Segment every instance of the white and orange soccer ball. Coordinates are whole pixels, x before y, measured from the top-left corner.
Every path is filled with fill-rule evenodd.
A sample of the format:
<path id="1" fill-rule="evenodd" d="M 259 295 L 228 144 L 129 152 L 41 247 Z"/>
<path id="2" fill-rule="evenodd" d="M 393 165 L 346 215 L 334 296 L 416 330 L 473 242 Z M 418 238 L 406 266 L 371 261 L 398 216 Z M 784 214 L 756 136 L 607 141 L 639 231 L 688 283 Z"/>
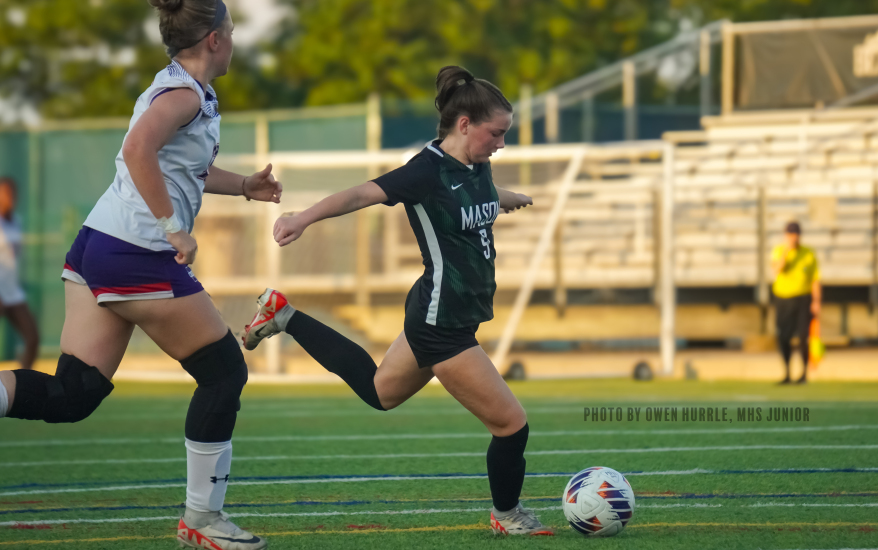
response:
<path id="1" fill-rule="evenodd" d="M 573 529 L 586 536 L 608 537 L 620 533 L 633 516 L 635 501 L 633 490 L 623 475 L 612 469 L 604 467 L 591 467 L 581 471 L 572 477 L 564 490 L 562 507 L 566 518 Z"/>

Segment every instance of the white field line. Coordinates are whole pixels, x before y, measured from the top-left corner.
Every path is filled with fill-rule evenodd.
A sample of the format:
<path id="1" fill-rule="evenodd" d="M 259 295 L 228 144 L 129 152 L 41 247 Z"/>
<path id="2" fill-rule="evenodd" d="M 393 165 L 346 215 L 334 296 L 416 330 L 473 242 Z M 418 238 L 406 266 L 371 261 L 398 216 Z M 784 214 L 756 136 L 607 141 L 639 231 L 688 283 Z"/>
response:
<path id="1" fill-rule="evenodd" d="M 337 511 L 284 513 L 261 513 L 255 512 L 233 513 L 229 516 L 233 518 L 246 518 L 250 517 L 261 518 L 308 517 L 334 517 L 392 515 L 427 515 L 447 513 L 487 513 L 488 508 L 484 507 L 474 508 L 392 510 Z M 0 522 L 0 527 L 75 524 L 111 524 L 118 523 L 179 520 L 179 516 L 154 516 L 152 517 L 114 518 L 91 519 L 87 518 L 36 520 L 17 520 Z M 635 509 L 699 508 L 720 508 L 723 504 L 692 504 L 680 503 L 676 504 L 638 505 Z M 824 504 L 828 507 L 851 506 L 855 507 L 872 506 L 877 504 Z M 535 511 L 560 511 L 560 506 L 530 508 Z M 807 504 L 794 504 L 788 506 L 810 506 Z M 775 503 L 765 503 L 764 506 L 770 506 Z M 780 503 L 787 507 L 786 503 Z M 751 507 L 756 505 L 744 506 Z"/>
<path id="2" fill-rule="evenodd" d="M 487 479 L 487 474 L 472 474 L 466 475 L 406 476 L 327 478 L 278 479 L 268 480 L 230 482 L 229 484 L 237 486 L 283 485 L 341 483 L 403 481 Z M 58 489 L 43 489 L 0 492 L 0 497 L 25 495 L 125 491 L 149 490 L 154 489 L 179 488 L 185 487 L 186 483 L 169 483 L 165 484 L 142 484 L 132 485 Z M 648 476 L 691 475 L 721 473 L 714 470 L 696 468 L 687 470 L 674 470 L 643 472 L 622 472 L 626 476 Z M 570 477 L 570 473 L 540 473 L 536 474 L 526 474 L 526 478 L 563 478 Z M 857 468 L 857 471 L 865 473 L 878 472 L 878 468 Z M 828 468 L 807 468 L 808 471 L 832 471 Z M 753 473 L 769 473 L 774 470 L 760 470 Z"/>
<path id="3" fill-rule="evenodd" d="M 588 454 L 630 454 L 684 452 L 729 451 L 790 450 L 867 450 L 878 449 L 878 445 L 751 445 L 747 446 L 660 447 L 654 448 L 638 448 L 584 449 L 531 451 L 524 453 L 528 456 L 577 455 Z M 299 455 L 237 456 L 232 456 L 235 462 L 255 461 L 308 460 L 383 460 L 418 458 L 453 458 L 484 457 L 485 451 L 475 452 L 367 454 Z M 19 467 L 89 465 L 140 464 L 156 464 L 186 462 L 185 456 L 166 458 L 114 459 L 70 460 L 19 462 L 0 462 L 0 467 Z"/>
<path id="4" fill-rule="evenodd" d="M 806 433 L 831 431 L 874 430 L 878 429 L 878 424 L 861 425 L 811 426 L 766 428 L 688 429 L 620 430 L 537 431 L 530 432 L 530 437 L 543 437 L 652 435 L 714 435 L 769 433 Z M 319 435 L 311 436 L 296 435 L 282 436 L 235 436 L 233 442 L 305 442 L 328 441 L 374 441 L 407 440 L 459 439 L 474 438 L 487 439 L 491 436 L 487 431 L 474 433 L 460 433 L 426 434 L 422 433 L 396 434 Z M 183 437 L 171 437 L 167 438 L 103 438 L 81 439 L 18 440 L 0 442 L 0 449 L 7 448 L 50 446 L 73 446 L 153 444 L 183 444 Z"/>
<path id="5" fill-rule="evenodd" d="M 337 409 L 299 410 L 274 410 L 266 408 L 253 410 L 242 408 L 242 414 L 246 414 L 247 418 L 311 418 L 334 417 L 361 417 L 365 415 L 371 415 L 377 418 L 387 414 L 365 407 Z M 152 413 L 148 415 L 126 413 L 101 415 L 96 417 L 97 421 L 105 422 L 122 421 L 132 421 L 171 420 L 180 418 L 186 414 L 186 409 L 180 411 Z M 461 406 L 452 407 L 428 408 L 424 407 L 395 410 L 390 414 L 394 416 L 446 416 L 467 415 L 472 414 Z M 583 413 L 583 406 L 570 405 L 568 406 L 557 406 L 527 407 L 526 412 L 530 414 L 574 414 L 580 417 Z"/>

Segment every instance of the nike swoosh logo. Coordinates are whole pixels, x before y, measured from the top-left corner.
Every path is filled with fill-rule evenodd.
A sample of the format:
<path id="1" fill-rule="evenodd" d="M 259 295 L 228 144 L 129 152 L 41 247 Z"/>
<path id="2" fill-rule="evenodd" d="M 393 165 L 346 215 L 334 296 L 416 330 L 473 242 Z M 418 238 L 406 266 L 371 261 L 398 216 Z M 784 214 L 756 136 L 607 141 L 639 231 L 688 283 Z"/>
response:
<path id="1" fill-rule="evenodd" d="M 455 190 L 463 185 L 462 183 L 456 186 L 452 186 L 451 189 L 454 190 Z"/>
<path id="2" fill-rule="evenodd" d="M 220 540 L 224 540 L 233 542 L 248 543 L 256 543 L 261 542 L 259 538 L 255 536 L 248 540 L 245 540 L 237 538 L 222 537 L 214 536 L 213 539 Z"/>

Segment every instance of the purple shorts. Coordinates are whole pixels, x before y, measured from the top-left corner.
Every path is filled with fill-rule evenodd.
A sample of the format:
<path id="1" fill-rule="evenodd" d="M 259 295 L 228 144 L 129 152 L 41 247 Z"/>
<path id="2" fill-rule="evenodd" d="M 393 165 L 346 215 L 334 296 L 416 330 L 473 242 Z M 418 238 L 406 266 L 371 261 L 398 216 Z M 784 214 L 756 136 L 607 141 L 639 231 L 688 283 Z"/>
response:
<path id="1" fill-rule="evenodd" d="M 175 259 L 176 253 L 172 251 L 153 251 L 127 242 L 87 227 L 82 227 L 66 257 L 61 279 L 88 286 L 100 304 L 104 302 L 180 298 L 200 292 L 204 289 L 188 266 L 178 264 Z"/>

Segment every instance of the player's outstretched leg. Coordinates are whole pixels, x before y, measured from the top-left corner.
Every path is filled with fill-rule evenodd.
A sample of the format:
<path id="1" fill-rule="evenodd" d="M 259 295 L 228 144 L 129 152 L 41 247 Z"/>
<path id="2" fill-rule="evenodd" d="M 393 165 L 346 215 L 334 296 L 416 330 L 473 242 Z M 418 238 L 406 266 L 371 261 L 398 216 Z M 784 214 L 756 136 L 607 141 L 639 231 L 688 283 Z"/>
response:
<path id="1" fill-rule="evenodd" d="M 523 507 L 519 501 L 525 476 L 526 462 L 524 455 L 529 433 L 525 412 L 481 347 L 476 346 L 432 367 L 435 375 L 452 396 L 484 423 L 493 436 L 487 452 L 487 469 L 493 504 L 491 515 L 491 525 L 494 533 L 500 535 L 554 535 L 552 529 L 542 524 L 533 511 Z"/>
<path id="2" fill-rule="evenodd" d="M 283 294 L 269 288 L 257 299 L 258 309 L 251 323 L 245 327 L 243 341 L 246 349 L 253 350 L 264 339 L 285 332 L 292 336 L 306 351 L 326 369 L 342 378 L 364 402 L 377 410 L 384 411 L 375 386 L 375 377 L 378 367 L 370 355 L 363 348 L 332 329 L 291 306 Z"/>

